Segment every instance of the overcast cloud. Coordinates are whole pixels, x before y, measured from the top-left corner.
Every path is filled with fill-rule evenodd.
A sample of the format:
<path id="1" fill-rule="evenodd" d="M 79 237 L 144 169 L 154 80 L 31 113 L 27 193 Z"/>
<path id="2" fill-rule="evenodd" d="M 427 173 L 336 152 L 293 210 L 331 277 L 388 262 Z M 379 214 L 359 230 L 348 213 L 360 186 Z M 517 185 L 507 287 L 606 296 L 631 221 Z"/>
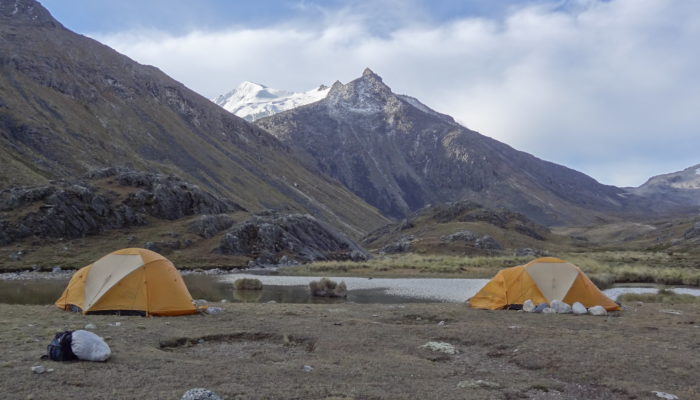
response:
<path id="1" fill-rule="evenodd" d="M 413 96 L 438 111 L 451 115 L 466 126 L 540 157 L 584 172 L 604 183 L 635 187 L 652 175 L 679 170 L 700 162 L 700 51 L 700 2 L 663 0 L 617 0 L 608 2 L 579 1 L 511 8 L 504 16 L 454 19 L 441 22 L 422 17 L 420 7 L 412 8 L 399 1 L 370 2 L 358 7 L 325 10 L 314 5 L 317 19 L 297 19 L 254 28 L 240 26 L 214 30 L 195 30 L 179 35 L 158 31 L 137 30 L 103 35 L 90 35 L 140 62 L 154 65 L 208 98 L 227 92 L 246 79 L 280 89 L 307 90 L 322 83 L 346 82 L 359 76 L 365 66 L 374 69 L 395 92 Z"/>

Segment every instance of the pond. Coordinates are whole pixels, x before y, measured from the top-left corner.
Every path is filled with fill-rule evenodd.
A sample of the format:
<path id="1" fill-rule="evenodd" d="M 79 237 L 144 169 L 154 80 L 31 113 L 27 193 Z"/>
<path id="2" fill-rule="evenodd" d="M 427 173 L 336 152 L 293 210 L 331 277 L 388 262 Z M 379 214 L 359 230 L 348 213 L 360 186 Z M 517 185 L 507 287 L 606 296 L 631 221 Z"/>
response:
<path id="1" fill-rule="evenodd" d="M 314 298 L 309 295 L 308 282 L 321 278 L 315 277 L 239 274 L 208 275 L 191 273 L 183 276 L 194 299 L 205 299 L 211 302 L 225 300 L 231 302 L 267 302 L 274 301 L 280 303 L 333 303 L 342 302 L 396 304 L 400 303 L 451 302 L 464 302 L 488 282 L 488 279 L 395 278 L 330 277 L 336 282 L 344 281 L 349 289 L 347 299 Z M 33 277 L 26 279 L 0 279 L 0 303 L 19 304 L 51 304 L 60 296 L 70 277 L 69 273 L 57 276 Z M 238 291 L 233 289 L 233 281 L 241 278 L 257 278 L 263 282 L 264 289 L 260 291 Z M 609 297 L 615 299 L 623 293 L 654 293 L 659 289 L 655 287 L 635 287 L 625 286 L 611 288 L 604 291 Z M 678 293 L 684 293 L 700 296 L 700 288 L 669 288 Z"/>

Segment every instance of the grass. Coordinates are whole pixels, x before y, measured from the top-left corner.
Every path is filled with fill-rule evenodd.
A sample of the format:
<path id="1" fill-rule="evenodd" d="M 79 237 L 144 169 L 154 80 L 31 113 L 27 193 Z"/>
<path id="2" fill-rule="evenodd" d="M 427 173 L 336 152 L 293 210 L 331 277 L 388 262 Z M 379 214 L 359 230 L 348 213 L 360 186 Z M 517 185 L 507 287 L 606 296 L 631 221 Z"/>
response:
<path id="1" fill-rule="evenodd" d="M 619 296 L 618 300 L 622 302 L 627 302 L 640 301 L 646 303 L 680 304 L 694 304 L 696 303 L 700 304 L 700 296 L 695 296 L 688 294 L 677 294 L 670 290 L 665 289 L 661 289 L 656 293 L 650 293 L 638 294 L 630 293 Z"/>
<path id="2" fill-rule="evenodd" d="M 235 281 L 234 286 L 236 290 L 262 290 L 263 286 L 262 282 L 258 279 L 252 278 L 243 278 Z"/>
<path id="3" fill-rule="evenodd" d="M 409 253 L 407 254 L 378 256 L 364 262 L 338 261 L 327 261 L 286 268 L 280 271 L 282 274 L 319 276 L 331 274 L 339 276 L 364 276 L 387 277 L 414 276 L 476 278 L 490 278 L 501 269 L 526 263 L 532 260 L 532 257 L 497 256 L 479 256 L 475 257 L 444 255 L 425 255 Z M 670 254 L 663 252 L 623 251 L 605 251 L 603 252 L 567 253 L 556 255 L 577 265 L 601 288 L 606 288 L 615 283 L 625 283 L 638 282 L 674 285 L 700 286 L 700 266 L 696 257 L 686 254 Z"/>

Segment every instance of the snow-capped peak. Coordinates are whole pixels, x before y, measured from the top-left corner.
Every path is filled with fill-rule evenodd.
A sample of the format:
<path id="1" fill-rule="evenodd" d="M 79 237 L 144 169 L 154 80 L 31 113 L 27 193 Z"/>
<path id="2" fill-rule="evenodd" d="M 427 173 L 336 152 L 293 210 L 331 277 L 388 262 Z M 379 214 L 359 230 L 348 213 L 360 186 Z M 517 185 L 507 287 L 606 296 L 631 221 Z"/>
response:
<path id="1" fill-rule="evenodd" d="M 225 94 L 212 99 L 213 102 L 230 112 L 238 116 L 251 121 L 293 108 L 318 101 L 326 97 L 330 89 L 325 84 L 306 92 L 293 92 L 271 88 L 261 84 L 245 81 L 235 89 Z"/>

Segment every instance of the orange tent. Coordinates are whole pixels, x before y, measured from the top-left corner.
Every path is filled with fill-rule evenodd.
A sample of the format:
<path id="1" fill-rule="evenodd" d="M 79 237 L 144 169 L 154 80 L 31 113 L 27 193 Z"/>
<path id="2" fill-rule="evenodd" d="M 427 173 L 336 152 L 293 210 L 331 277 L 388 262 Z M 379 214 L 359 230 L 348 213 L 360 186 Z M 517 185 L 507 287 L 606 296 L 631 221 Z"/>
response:
<path id="1" fill-rule="evenodd" d="M 105 256 L 94 263 L 78 270 L 72 277 L 62 295 L 55 303 L 60 309 L 80 311 L 85 314 L 98 313 L 117 313 L 166 316 L 192 314 L 197 312 L 189 292 L 180 274 L 171 262 L 159 254 L 148 250 L 136 248 L 129 248 L 116 251 Z"/>
<path id="2" fill-rule="evenodd" d="M 609 311 L 619 310 L 620 306 L 600 291 L 595 285 L 577 266 L 561 259 L 549 257 L 534 260 L 524 265 L 503 269 L 475 295 L 467 300 L 469 305 L 474 308 L 491 309 L 502 309 L 509 305 L 521 305 L 526 300 L 531 299 L 535 304 L 544 303 L 549 303 L 553 300 L 558 300 L 570 304 L 578 301 L 587 307 L 600 305 Z"/>

